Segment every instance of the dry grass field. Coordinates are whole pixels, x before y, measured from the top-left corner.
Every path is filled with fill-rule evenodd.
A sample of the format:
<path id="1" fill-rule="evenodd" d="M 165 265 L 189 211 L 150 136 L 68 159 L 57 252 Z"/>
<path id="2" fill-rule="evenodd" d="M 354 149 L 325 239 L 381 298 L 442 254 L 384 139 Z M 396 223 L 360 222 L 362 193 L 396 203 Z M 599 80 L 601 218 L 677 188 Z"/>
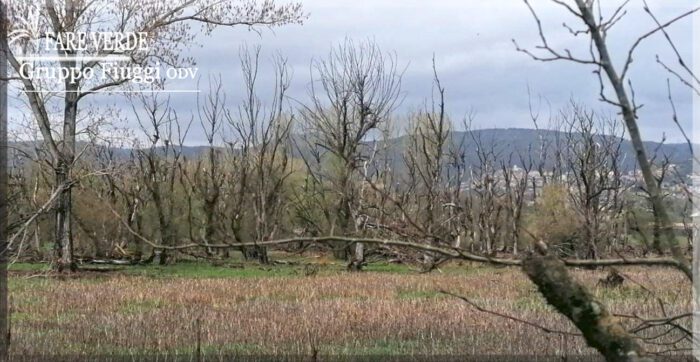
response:
<path id="1" fill-rule="evenodd" d="M 550 333 L 480 311 L 457 299 L 437 292 L 445 290 L 464 296 L 486 308 L 559 330 L 575 332 L 573 326 L 546 306 L 539 294 L 518 269 L 455 264 L 430 274 L 420 274 L 402 266 L 378 265 L 363 273 L 344 272 L 339 265 L 328 265 L 315 275 L 307 276 L 303 266 L 280 266 L 265 269 L 254 265 L 233 268 L 194 263 L 166 267 L 134 267 L 117 271 L 84 273 L 79 276 L 61 279 L 40 274 L 35 265 L 16 265 L 11 270 L 12 352 L 17 355 L 86 354 L 193 353 L 199 348 L 208 355 L 251 355 L 270 354 L 295 356 L 362 355 L 368 356 L 445 355 L 526 355 L 557 356 L 595 353 L 585 346 L 581 337 Z M 607 289 L 595 285 L 606 271 L 577 270 L 573 272 L 616 312 L 655 316 L 660 314 L 658 298 L 664 300 L 669 314 L 690 310 L 690 289 L 680 273 L 672 270 L 631 268 L 621 270 L 629 277 L 653 291 L 655 295 L 628 280 L 621 288 Z"/>

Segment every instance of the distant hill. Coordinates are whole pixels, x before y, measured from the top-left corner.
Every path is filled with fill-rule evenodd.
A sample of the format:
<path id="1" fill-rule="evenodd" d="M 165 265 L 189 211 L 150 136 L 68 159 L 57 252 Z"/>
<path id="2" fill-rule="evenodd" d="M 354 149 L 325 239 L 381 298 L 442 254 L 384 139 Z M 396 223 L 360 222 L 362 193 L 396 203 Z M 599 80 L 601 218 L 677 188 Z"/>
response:
<path id="1" fill-rule="evenodd" d="M 484 129 L 465 132 L 456 131 L 451 134 L 452 145 L 461 145 L 467 167 L 474 167 L 480 164 L 477 149 L 478 143 L 489 150 L 493 149 L 496 162 L 499 166 L 502 162 L 511 166 L 515 165 L 523 167 L 519 155 L 523 155 L 526 162 L 530 163 L 530 157 L 534 165 L 540 164 L 540 149 L 544 143 L 553 147 L 558 142 L 562 148 L 566 146 L 565 134 L 561 131 L 514 128 L 506 129 Z M 692 170 L 692 155 L 687 143 L 663 143 L 648 141 L 645 145 L 649 157 L 656 150 L 660 156 L 666 155 L 677 167 L 682 176 L 688 176 Z M 394 170 L 400 171 L 405 169 L 403 158 L 409 142 L 408 136 L 401 136 L 391 140 L 388 156 L 391 165 Z M 620 165 L 623 172 L 627 172 L 635 170 L 637 166 L 636 156 L 630 140 L 622 139 Z M 296 141 L 300 146 L 294 153 L 294 157 L 300 157 L 309 151 L 303 148 L 303 142 Z M 545 160 L 545 166 L 551 166 L 553 159 L 552 150 Z M 367 149 L 372 149 L 373 143 L 369 142 Z"/>
<path id="2" fill-rule="evenodd" d="M 559 138 L 561 144 L 565 144 L 564 135 L 561 131 L 512 128 L 506 129 L 484 129 L 467 132 L 454 131 L 451 135 L 451 142 L 455 145 L 462 145 L 467 166 L 475 166 L 479 164 L 475 139 L 480 140 L 483 147 L 493 148 L 498 163 L 521 166 L 521 162 L 518 155 L 531 155 L 532 161 L 536 164 L 540 162 L 540 156 L 539 151 L 543 143 L 552 144 Z M 681 174 L 685 176 L 690 174 L 692 170 L 692 155 L 687 143 L 661 143 L 649 141 L 644 143 L 650 156 L 657 148 L 659 154 L 668 156 L 672 163 L 676 164 Z M 391 139 L 388 154 L 392 167 L 398 171 L 405 170 L 403 156 L 406 150 L 408 140 L 407 135 Z M 623 138 L 621 148 L 622 155 L 621 166 L 624 173 L 636 169 L 636 158 L 630 141 Z M 293 147 L 292 156 L 299 157 L 309 154 L 309 150 L 299 135 L 293 135 L 293 143 L 299 147 Z M 197 157 L 207 150 L 207 146 L 183 146 L 182 154 L 189 159 Z M 10 157 L 18 153 L 18 149 L 24 151 L 31 151 L 34 147 L 33 143 L 10 143 Z M 127 158 L 132 150 L 129 149 L 112 149 L 118 157 Z M 367 142 L 368 149 L 372 147 L 372 142 Z"/>
<path id="3" fill-rule="evenodd" d="M 540 163 L 540 149 L 544 143 L 553 146 L 558 143 L 563 146 L 567 146 L 563 131 L 510 128 L 508 129 L 485 129 L 468 132 L 453 132 L 451 141 L 455 144 L 461 144 L 465 152 L 465 157 L 468 165 L 479 165 L 477 154 L 477 144 L 474 140 L 479 140 L 484 147 L 492 147 L 497 156 L 497 162 L 504 162 L 508 164 L 521 166 L 519 155 L 530 156 L 535 164 Z M 648 141 L 645 145 L 649 158 L 656 149 L 659 155 L 667 155 L 672 163 L 676 164 L 684 176 L 692 172 L 692 154 L 687 143 L 661 143 Z M 624 172 L 633 171 L 637 166 L 636 156 L 630 140 L 623 139 L 621 146 L 621 167 Z M 406 137 L 397 138 L 398 144 L 403 145 Z M 547 160 L 552 161 L 554 156 L 550 153 Z M 399 150 L 405 148 L 400 145 Z"/>

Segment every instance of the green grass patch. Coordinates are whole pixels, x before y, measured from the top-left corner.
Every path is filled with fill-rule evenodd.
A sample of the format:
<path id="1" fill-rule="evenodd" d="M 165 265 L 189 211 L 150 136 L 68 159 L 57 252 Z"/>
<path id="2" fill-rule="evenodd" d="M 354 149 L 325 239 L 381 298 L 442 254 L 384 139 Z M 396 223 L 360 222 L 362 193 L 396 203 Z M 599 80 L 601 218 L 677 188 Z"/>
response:
<path id="1" fill-rule="evenodd" d="M 404 264 L 381 262 L 369 263 L 369 264 L 363 268 L 363 271 L 370 272 L 394 273 L 399 274 L 406 274 L 415 273 L 415 270 L 408 266 Z"/>
<path id="2" fill-rule="evenodd" d="M 8 286 L 10 293 L 18 293 L 25 292 L 33 290 L 42 289 L 49 286 L 52 281 L 45 278 L 31 278 L 33 279 L 9 277 L 8 280 Z"/>
<path id="3" fill-rule="evenodd" d="M 52 270 L 50 264 L 46 263 L 32 263 L 16 262 L 18 263 L 8 264 L 8 271 L 31 272 L 44 272 Z"/>
<path id="4" fill-rule="evenodd" d="M 396 293 L 396 299 L 408 300 L 421 299 L 432 299 L 445 298 L 446 295 L 439 293 L 435 291 L 430 291 L 408 290 L 401 290 Z"/>
<path id="5" fill-rule="evenodd" d="M 598 297 L 604 301 L 610 301 L 615 302 L 635 300 L 642 301 L 650 297 L 649 293 L 638 286 L 628 286 L 624 285 L 619 287 L 613 288 L 606 288 L 602 287 L 596 288 L 595 293 Z"/>
<path id="6" fill-rule="evenodd" d="M 240 343 L 228 343 L 230 344 L 220 345 L 203 344 L 200 349 L 202 354 L 214 356 L 218 354 L 224 354 L 229 355 L 233 354 L 250 355 L 263 355 L 269 352 L 269 348 L 258 344 Z M 190 355 L 195 354 L 197 349 L 196 345 L 179 348 L 173 351 L 176 354 Z"/>
<path id="7" fill-rule="evenodd" d="M 94 265 L 84 266 L 93 270 L 100 269 L 105 269 L 104 276 L 108 276 L 114 272 L 135 276 L 142 276 L 152 278 L 250 278 L 273 277 L 305 277 L 306 264 L 316 264 L 317 260 L 313 257 L 295 255 L 291 254 L 271 255 L 271 260 L 283 260 L 291 263 L 285 264 L 261 265 L 255 262 L 243 261 L 233 258 L 220 265 L 214 265 L 208 261 L 188 260 L 166 265 L 132 265 L 128 266 L 116 265 Z M 364 268 L 362 272 L 377 273 L 387 273 L 403 275 L 410 274 L 416 274 L 419 269 L 417 266 L 379 261 L 370 263 Z M 490 267 L 476 267 L 467 264 L 461 265 L 452 263 L 443 266 L 432 273 L 442 273 L 454 275 L 468 275 L 484 273 L 499 274 L 501 270 Z M 9 266 L 10 271 L 39 273 L 52 270 L 48 263 L 16 263 Z M 323 276 L 332 276 L 346 272 L 345 264 L 341 262 L 319 265 L 316 275 Z M 99 278 L 85 278 L 81 280 L 99 282 Z M 26 282 L 18 282 L 16 288 Z"/>
<path id="8" fill-rule="evenodd" d="M 541 297 L 537 291 L 533 290 L 523 293 L 521 293 L 519 297 L 513 301 L 513 307 L 514 307 L 523 311 L 531 311 L 538 312 L 551 311 L 554 309 L 548 305 L 546 301 Z"/>
<path id="9" fill-rule="evenodd" d="M 145 299 L 143 300 L 131 300 L 126 302 L 119 308 L 119 312 L 124 314 L 131 315 L 140 314 L 152 310 L 158 309 L 164 306 L 166 304 L 159 299 Z"/>
<path id="10" fill-rule="evenodd" d="M 11 322 L 14 323 L 30 320 L 32 319 L 32 314 L 27 312 L 14 312 L 10 314 Z"/>
<path id="11" fill-rule="evenodd" d="M 271 277 L 289 277 L 297 274 L 294 267 L 286 266 L 272 266 L 268 267 L 254 264 L 233 267 L 225 265 L 217 266 L 202 262 L 180 262 L 169 265 L 148 265 L 128 266 L 123 268 L 124 272 L 130 275 L 144 276 L 154 278 L 248 278 Z"/>
<path id="12" fill-rule="evenodd" d="M 447 263 L 432 271 L 431 273 L 440 273 L 450 275 L 458 275 L 462 276 L 477 275 L 498 275 L 507 272 L 507 268 L 500 268 L 487 265 L 481 265 L 477 264 L 450 262 L 452 263 Z M 416 274 L 420 272 L 420 266 L 404 264 L 384 262 L 379 262 L 369 263 L 363 270 L 367 272 L 377 272 L 399 274 Z"/>
<path id="13" fill-rule="evenodd" d="M 318 347 L 319 352 L 323 355 L 342 355 L 376 357 L 377 362 L 383 360 L 383 357 L 390 356 L 424 355 L 435 352 L 448 354 L 452 349 L 451 343 L 447 341 L 415 340 L 405 340 L 383 339 L 381 340 L 356 342 L 342 345 L 326 344 Z"/>

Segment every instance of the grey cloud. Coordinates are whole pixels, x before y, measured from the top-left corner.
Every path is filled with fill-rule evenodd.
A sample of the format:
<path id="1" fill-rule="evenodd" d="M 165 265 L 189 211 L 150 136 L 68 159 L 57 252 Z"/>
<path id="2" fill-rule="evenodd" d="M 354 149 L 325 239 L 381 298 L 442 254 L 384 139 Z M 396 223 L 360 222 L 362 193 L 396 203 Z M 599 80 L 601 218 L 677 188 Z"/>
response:
<path id="1" fill-rule="evenodd" d="M 615 109 L 598 102 L 598 84 L 591 67 L 563 62 L 539 63 L 516 51 L 510 39 L 515 38 L 521 46 L 533 49 L 539 42 L 535 24 L 521 0 L 484 1 L 443 1 L 345 0 L 338 1 L 304 0 L 304 6 L 311 16 L 304 25 L 262 30 L 260 35 L 242 28 L 216 30 L 211 36 L 198 39 L 201 47 L 194 45 L 186 52 L 196 59 L 204 83 L 209 74 L 223 76 L 230 106 L 240 100 L 242 88 L 238 58 L 238 49 L 242 43 L 262 45 L 261 86 L 269 81 L 270 58 L 277 52 L 286 57 L 294 73 L 290 95 L 296 99 L 305 99 L 309 78 L 309 65 L 312 59 L 326 56 L 331 46 L 347 37 L 359 40 L 373 38 L 385 51 L 395 51 L 400 68 L 406 67 L 403 84 L 405 99 L 399 112 L 420 106 L 431 90 L 431 62 L 434 53 L 442 81 L 447 90 L 448 109 L 457 120 L 470 111 L 476 112 L 476 125 L 482 127 L 530 127 L 527 91 L 528 86 L 534 95 L 546 98 L 554 111 L 565 106 L 572 97 L 606 113 L 612 113 Z M 670 141 L 681 141 L 680 134 L 670 120 L 670 107 L 666 98 L 666 79 L 669 75 L 654 61 L 657 54 L 671 65 L 676 63 L 669 47 L 661 36 L 655 36 L 644 43 L 637 53 L 631 77 L 637 91 L 637 103 L 644 103 L 640 123 L 645 139 L 658 140 L 662 133 L 666 133 Z M 571 48 L 575 54 L 585 54 L 587 44 L 583 36 L 573 39 L 562 26 L 562 22 L 578 25 L 566 11 L 547 0 L 531 1 L 538 10 L 552 45 Z M 639 2 L 631 1 L 628 16 L 613 29 L 610 42 L 619 63 L 634 37 L 653 28 L 653 23 L 642 10 Z M 681 122 L 685 128 L 690 129 L 692 111 L 691 91 L 672 79 L 672 90 Z M 694 5 L 692 0 L 655 0 L 648 2 L 661 19 L 667 19 Z M 687 19 L 672 27 L 671 32 L 684 58 L 691 60 L 691 21 Z M 172 94 L 173 103 L 182 116 L 194 111 L 196 96 L 191 94 Z M 188 142 L 201 143 L 204 137 L 195 126 Z M 194 84 L 177 84 L 176 87 L 194 87 Z M 605 1 L 606 6 L 617 3 Z"/>

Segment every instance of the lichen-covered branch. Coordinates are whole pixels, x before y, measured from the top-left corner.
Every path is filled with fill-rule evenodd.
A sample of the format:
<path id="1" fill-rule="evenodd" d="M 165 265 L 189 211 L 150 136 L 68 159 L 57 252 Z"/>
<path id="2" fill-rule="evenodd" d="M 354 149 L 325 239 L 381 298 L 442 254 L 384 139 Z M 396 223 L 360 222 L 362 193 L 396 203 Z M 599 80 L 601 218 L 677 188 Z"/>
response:
<path id="1" fill-rule="evenodd" d="M 590 294 L 585 287 L 571 277 L 564 262 L 552 255 L 541 255 L 533 254 L 523 260 L 523 270 L 531 280 L 538 288 L 549 304 L 556 308 L 559 312 L 571 320 L 582 333 L 588 345 L 598 350 L 609 361 L 643 361 L 644 351 L 635 338 L 624 329 L 617 318 L 610 313 L 604 305 Z"/>

